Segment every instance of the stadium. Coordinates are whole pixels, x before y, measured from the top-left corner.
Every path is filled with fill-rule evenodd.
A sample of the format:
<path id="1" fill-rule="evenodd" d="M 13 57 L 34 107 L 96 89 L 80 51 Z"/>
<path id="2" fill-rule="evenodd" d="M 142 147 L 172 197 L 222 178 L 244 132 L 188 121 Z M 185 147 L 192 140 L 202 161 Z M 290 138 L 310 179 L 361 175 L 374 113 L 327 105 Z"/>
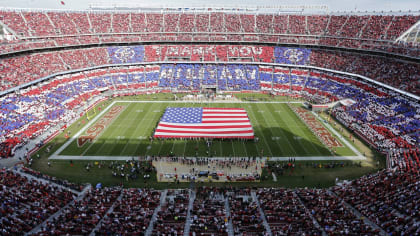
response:
<path id="1" fill-rule="evenodd" d="M 420 235 L 420 102 L 420 11 L 331 12 L 326 5 L 228 6 L 170 6 L 94 3 L 88 10 L 70 9 L 0 8 L 0 235 Z M 60 7 L 72 3 L 58 1 Z"/>

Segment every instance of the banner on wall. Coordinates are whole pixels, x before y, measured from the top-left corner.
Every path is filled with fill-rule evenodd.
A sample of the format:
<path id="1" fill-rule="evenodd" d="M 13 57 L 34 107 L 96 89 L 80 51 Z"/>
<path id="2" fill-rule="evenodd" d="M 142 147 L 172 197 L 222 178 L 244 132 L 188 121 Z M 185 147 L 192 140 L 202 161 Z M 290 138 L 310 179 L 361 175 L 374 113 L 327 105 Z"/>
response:
<path id="1" fill-rule="evenodd" d="M 239 59 L 247 59 L 247 61 L 262 62 L 272 62 L 274 47 L 266 46 L 233 45 L 145 45 L 145 53 L 147 56 L 146 61 L 161 61 L 179 58 L 184 58 L 191 61 L 233 61 Z"/>
<path id="2" fill-rule="evenodd" d="M 288 64 L 301 65 L 306 65 L 310 58 L 311 51 L 310 49 L 302 48 L 277 47 L 276 47 L 275 46 L 274 53 L 275 59 L 275 63 Z"/>
<path id="3" fill-rule="evenodd" d="M 132 46 L 110 47 L 107 50 L 113 64 L 131 63 L 147 61 L 177 61 L 180 57 L 190 61 L 235 61 L 272 62 L 284 64 L 306 65 L 310 58 L 311 50 L 304 48 L 279 47 L 247 45 L 145 45 L 147 46 L 140 45 L 138 46 Z"/>
<path id="4" fill-rule="evenodd" d="M 137 46 L 117 47 L 108 47 L 108 53 L 110 57 L 113 64 L 132 63 L 139 62 L 143 62 L 144 58 L 144 47 L 142 44 L 141 46 Z"/>

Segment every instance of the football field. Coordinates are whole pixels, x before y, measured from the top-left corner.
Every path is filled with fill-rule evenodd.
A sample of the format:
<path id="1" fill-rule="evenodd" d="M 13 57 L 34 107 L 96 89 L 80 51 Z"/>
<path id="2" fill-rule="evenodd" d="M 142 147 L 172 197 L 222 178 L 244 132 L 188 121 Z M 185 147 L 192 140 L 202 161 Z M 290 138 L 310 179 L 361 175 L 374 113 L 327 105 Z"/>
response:
<path id="1" fill-rule="evenodd" d="M 115 101 L 101 111 L 83 127 L 50 157 L 54 159 L 125 159 L 142 156 L 166 156 L 172 154 L 177 156 L 196 157 L 309 157 L 330 157 L 350 157 L 358 155 L 346 143 L 341 141 L 342 146 L 328 148 L 322 140 L 322 135 L 317 134 L 290 107 L 301 107 L 301 103 L 271 102 L 211 103 L 135 101 Z M 232 140 L 214 140 L 209 147 L 204 139 L 190 140 L 171 139 L 161 140 L 150 140 L 154 130 L 167 107 L 209 107 L 232 108 L 244 108 L 247 112 L 258 141 L 252 140 L 248 141 Z M 314 118 L 313 120 L 320 126 L 326 127 L 323 121 Z M 331 131 L 329 126 L 328 130 L 335 139 L 340 140 L 338 136 Z"/>

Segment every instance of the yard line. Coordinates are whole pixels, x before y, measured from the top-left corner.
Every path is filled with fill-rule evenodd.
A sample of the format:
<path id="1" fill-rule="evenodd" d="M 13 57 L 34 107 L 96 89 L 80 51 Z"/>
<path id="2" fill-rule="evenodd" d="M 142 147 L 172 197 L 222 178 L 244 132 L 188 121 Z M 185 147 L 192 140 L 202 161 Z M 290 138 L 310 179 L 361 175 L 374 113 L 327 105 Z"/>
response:
<path id="1" fill-rule="evenodd" d="M 270 112 L 271 119 L 277 122 L 277 125 L 279 125 L 280 129 L 279 129 L 281 133 L 285 139 L 289 146 L 293 152 L 295 156 L 297 156 L 297 152 L 296 151 L 291 144 L 289 140 L 283 130 L 283 127 L 286 127 L 278 123 L 276 119 L 274 119 L 274 118 L 271 114 Z M 266 116 L 263 116 L 264 119 L 267 123 L 267 119 Z M 277 141 L 279 140 L 275 140 L 276 143 L 280 146 L 279 142 Z M 267 109 L 269 109 L 269 107 L 268 106 L 264 104 Z M 272 133 L 273 136 L 273 134 L 270 128 L 270 132 Z"/>
<path id="2" fill-rule="evenodd" d="M 262 132 L 264 128 L 264 126 L 255 125 L 265 120 L 265 125 L 277 125 L 281 124 L 283 128 L 285 123 L 288 128 L 287 130 L 293 130 L 293 128 L 299 128 L 300 131 L 296 133 L 301 135 L 301 132 L 305 131 L 302 125 L 297 125 L 298 123 L 295 119 L 292 125 L 288 125 L 288 123 L 292 123 L 289 119 L 294 117 L 288 111 L 286 116 L 280 117 L 283 120 L 278 120 L 274 119 L 275 115 L 270 112 L 270 104 L 285 104 L 288 102 L 249 102 L 250 105 L 255 104 L 253 108 L 251 108 L 249 112 L 249 116 L 255 118 L 257 117 L 256 112 L 257 110 L 261 110 L 265 111 L 264 113 L 258 113 L 258 115 L 261 115 L 263 119 L 253 119 L 254 129 L 260 130 Z M 182 141 L 172 141 L 172 143 L 166 143 L 163 141 L 160 145 L 159 149 L 159 153 L 163 150 L 170 150 L 174 151 L 176 146 L 180 153 L 183 149 L 183 154 L 186 155 L 186 148 L 189 142 L 188 140 L 183 140 L 184 144 L 182 148 Z M 116 130 L 122 130 L 126 131 L 129 126 L 128 123 L 133 124 L 137 119 L 132 116 L 128 115 L 122 120 L 125 122 L 118 122 L 122 124 L 117 125 L 113 122 L 117 119 L 122 119 L 121 116 L 114 119 L 110 125 L 106 129 L 110 126 L 114 126 Z M 238 155 L 248 155 L 254 153 L 254 149 L 250 150 L 249 154 L 247 149 L 248 147 L 243 141 L 241 145 L 236 145 L 232 139 L 231 141 L 232 148 L 232 152 L 235 156 Z M 187 103 L 184 101 L 181 102 L 176 102 L 178 106 L 178 104 L 184 106 L 204 106 L 213 105 L 219 106 L 228 107 L 230 102 L 216 101 L 218 102 L 209 102 L 198 104 Z M 151 113 L 143 116 L 140 123 L 144 123 L 143 128 L 150 130 L 154 128 L 150 125 L 145 124 L 147 123 L 152 123 L 157 120 L 149 117 L 155 117 L 161 115 L 160 111 L 158 114 Z M 162 106 L 166 106 L 171 105 L 171 103 L 175 105 L 175 102 L 169 101 L 135 101 L 132 103 L 143 104 L 149 104 L 158 103 L 157 106 L 152 106 L 152 108 L 157 107 L 161 110 Z M 270 147 L 268 140 L 269 137 L 265 137 L 263 132 L 261 137 L 265 144 L 260 147 L 257 142 L 254 144 L 248 143 L 248 145 L 255 145 L 256 152 L 260 154 L 260 149 L 265 146 L 267 147 L 269 153 L 273 156 L 273 151 Z M 133 146 L 137 147 L 136 148 L 135 154 L 139 148 L 144 146 L 145 142 L 139 142 L 135 146 L 135 142 L 131 147 L 127 141 L 126 143 L 118 143 L 119 146 L 125 145 L 120 149 L 122 154 L 127 151 L 131 152 L 131 148 Z M 306 153 L 308 153 L 307 148 L 313 147 L 314 143 L 310 142 L 310 146 L 306 147 L 302 144 L 304 140 L 297 140 L 292 142 L 286 138 L 286 140 L 289 144 L 293 143 L 294 144 L 298 143 L 302 146 Z M 84 151 L 82 155 L 86 155 L 86 153 L 92 152 L 94 148 L 96 153 L 100 153 L 100 151 L 96 152 L 96 146 L 90 144 L 88 148 Z M 137 126 L 133 134 L 126 136 L 130 141 L 133 136 L 136 136 L 140 126 Z M 128 103 L 133 101 L 115 101 L 108 106 L 112 107 L 116 103 Z M 220 156 L 223 156 L 223 151 L 222 142 L 219 140 Z M 237 153 L 236 146 L 238 146 L 238 151 L 242 147 L 244 147 L 246 151 Z M 280 144 L 284 144 L 280 139 L 275 142 L 278 146 L 282 146 Z M 308 137 L 309 134 L 304 132 L 301 136 L 304 137 Z M 297 156 L 296 150 L 292 145 L 291 149 Z M 256 103 L 261 103 L 266 109 L 261 109 L 260 104 L 257 105 Z M 315 151 L 320 154 L 321 154 L 319 149 L 315 147 Z M 114 134 L 114 132 L 110 132 L 110 130 L 107 130 L 107 134 Z M 196 140 L 197 146 L 201 145 L 200 141 Z M 284 137 L 287 137 L 284 135 L 285 130 L 280 130 Z M 150 153 L 151 149 L 147 149 L 146 154 Z M 271 117 L 265 117 L 269 112 Z M 157 145 L 152 151 L 155 152 L 157 148 Z M 282 113 L 275 113 L 281 116 L 282 116 Z M 106 132 L 105 128 L 101 136 Z M 101 147 L 107 143 L 103 142 Z M 116 154 L 116 149 L 112 153 Z M 274 143 L 270 141 L 271 146 Z M 109 148 L 113 149 L 115 147 L 108 147 Z M 148 112 L 140 112 L 145 114 Z M 127 108 L 124 112 L 127 113 Z M 246 105 L 239 105 L 242 106 L 248 106 Z M 140 117 L 140 115 L 134 117 Z M 172 149 L 169 149 L 172 145 Z M 297 103 L 302 103 L 300 102 L 294 102 Z M 120 115 L 124 113 L 123 111 Z M 99 135 L 98 139 L 101 137 Z M 234 106 L 233 104 L 230 106 Z M 112 135 L 109 137 L 113 137 Z"/>
<path id="3" fill-rule="evenodd" d="M 87 129 L 93 124 L 109 110 L 116 102 L 117 101 L 114 101 L 110 104 L 104 109 L 96 116 L 90 121 L 81 129 L 73 136 L 66 142 L 53 153 L 49 158 L 49 159 L 53 157 L 58 155 L 66 148 L 75 140 Z"/>
<path id="4" fill-rule="evenodd" d="M 322 119 L 319 115 L 314 112 L 312 112 L 315 117 L 324 125 L 334 134 L 346 145 L 358 156 L 363 156 L 358 150 L 341 135 L 332 127 L 329 123 L 323 124 L 321 119 Z"/>
<path id="5" fill-rule="evenodd" d="M 320 151 L 310 140 L 304 133 L 304 132 L 302 128 L 299 129 L 301 130 L 303 134 L 302 136 L 305 136 L 308 140 L 310 144 L 316 151 L 319 155 L 323 155 L 322 154 Z M 300 120 L 301 120 L 294 112 L 290 107 L 289 105 L 288 107 L 289 111 L 286 112 L 289 117 L 293 119 L 292 115 L 293 116 L 295 116 Z M 313 133 L 309 128 L 306 124 L 305 122 L 301 121 L 305 126 L 306 129 L 309 129 L 309 130 L 313 135 Z M 296 123 L 295 119 L 294 122 Z M 323 144 L 322 141 L 321 144 Z M 308 154 L 310 154 L 309 152 Z M 300 143 L 300 140 L 299 141 Z M 306 148 L 305 149 L 306 151 Z"/>
<path id="6" fill-rule="evenodd" d="M 114 126 L 113 125 L 114 122 L 109 125 L 108 127 L 112 127 L 114 128 L 110 133 L 104 140 L 104 141 L 101 145 L 98 150 L 95 151 L 95 156 L 99 151 L 99 153 L 104 152 L 107 154 L 111 155 L 112 151 L 118 143 L 114 143 L 108 146 L 108 144 L 104 149 L 103 146 L 107 144 L 107 140 L 115 137 L 121 129 L 121 126 L 126 124 L 125 123 L 124 121 L 131 118 L 130 114 L 129 116 L 131 110 L 134 109 L 134 104 L 129 104 L 126 108 L 122 113 L 119 114 L 122 116 L 118 116 L 114 121 L 115 121 L 121 118 L 122 122 L 120 122 Z M 101 137 L 105 135 L 107 131 L 104 131 L 101 136 Z M 108 152 L 107 148 L 111 149 Z M 126 112 L 128 113 L 123 113 Z"/>
<path id="7" fill-rule="evenodd" d="M 231 139 L 232 148 L 234 157 L 236 157 L 236 154 L 234 148 L 233 141 Z"/>
<path id="8" fill-rule="evenodd" d="M 161 144 L 157 154 L 159 156 L 163 145 L 165 141 L 166 140 L 161 140 Z"/>
<path id="9" fill-rule="evenodd" d="M 245 153 L 247 157 L 249 156 L 247 150 L 246 145 L 245 145 L 243 140 L 241 141 L 243 146 L 244 146 Z"/>
<path id="10" fill-rule="evenodd" d="M 175 145 L 175 142 L 178 140 L 172 140 L 172 145 L 171 152 L 173 153 Z"/>
<path id="11" fill-rule="evenodd" d="M 143 134 L 145 135 L 151 132 L 151 131 L 154 127 L 152 126 L 153 122 L 154 121 L 156 120 L 156 116 L 160 115 L 158 114 L 160 113 L 148 112 L 144 116 L 148 118 L 143 120 L 148 121 L 147 124 L 149 125 L 145 125 L 141 127 L 148 127 L 144 129 L 144 133 Z M 136 147 L 134 151 L 133 155 L 137 153 L 137 151 L 142 144 L 140 141 L 136 146 Z M 151 148 L 149 149 L 148 149 L 146 147 L 146 152 L 144 153 L 145 157 Z M 148 110 L 148 111 L 152 109 L 157 109 L 151 105 Z M 161 109 L 162 104 L 159 104 L 158 107 L 158 109 Z M 151 116 L 154 118 L 149 118 L 149 116 Z"/>
<path id="12" fill-rule="evenodd" d="M 248 157 L 249 156 L 247 150 L 247 146 L 245 145 L 243 140 L 241 141 L 245 151 L 246 156 Z M 255 136 L 255 131 L 254 134 Z"/>
<path id="13" fill-rule="evenodd" d="M 143 127 L 142 125 L 138 125 L 135 129 L 131 136 L 130 136 L 128 140 L 130 140 L 135 136 L 137 136 L 137 131 L 140 127 L 144 128 Z M 142 124 L 146 115 L 143 115 L 141 114 L 143 113 L 139 113 L 135 116 L 136 118 L 142 115 L 143 116 L 141 117 L 143 117 L 139 123 L 140 124 Z M 140 120 L 136 119 L 131 119 L 134 121 L 132 121 L 130 126 L 128 127 L 131 128 L 133 127 L 133 123 Z M 123 154 L 127 147 L 129 142 L 127 142 L 121 152 L 121 154 Z M 142 109 L 145 109 L 145 107 L 142 107 Z M 150 109 L 146 109 L 147 111 Z M 140 140 L 139 143 L 141 142 Z M 129 128 L 128 130 L 130 130 Z"/>
<path id="14" fill-rule="evenodd" d="M 155 121 L 156 119 L 155 117 L 158 116 L 159 113 L 154 113 L 153 116 L 154 117 L 149 120 L 151 121 Z M 151 123 L 148 127 L 150 128 L 145 131 L 155 128 L 152 125 Z M 148 153 L 152 148 L 148 149 L 147 149 L 144 155 L 147 156 Z M 140 141 L 139 143 L 136 147 L 136 152 L 140 144 Z M 159 109 L 161 109 L 162 105 L 163 104 L 159 104 Z M 163 106 L 165 106 L 164 103 Z M 152 107 L 153 106 L 149 107 L 152 108 Z M 149 130 L 148 132 L 150 132 Z"/>
<path id="15" fill-rule="evenodd" d="M 306 154 L 311 154 L 307 149 L 305 145 L 302 143 L 301 139 L 297 139 L 297 143 L 298 141 L 301 147 L 302 147 Z M 297 124 L 295 119 L 294 118 L 290 116 L 288 111 L 286 111 L 286 113 L 290 119 L 293 123 Z M 283 127 L 285 127 L 286 130 L 287 128 L 289 132 L 294 135 L 290 128 L 291 126 L 288 125 Z M 307 136 L 303 133 L 305 132 L 300 132 L 299 137 L 301 137 L 303 136 L 307 138 Z M 296 125 L 294 126 L 300 128 L 297 130 L 302 131 L 300 126 Z M 278 116 L 281 120 L 284 120 L 282 116 Z M 308 142 L 313 146 L 312 142 L 308 139 Z M 271 114 L 273 118 L 274 117 L 277 115 L 275 115 Z M 317 150 L 319 149 L 316 149 L 319 154 L 322 154 Z M 285 108 L 290 110 L 290 108 L 289 107 Z M 274 119 L 274 120 L 278 121 L 275 119 Z M 284 123 L 286 123 L 285 121 Z M 288 121 L 287 123 L 289 123 Z"/>
<path id="16" fill-rule="evenodd" d="M 185 152 L 187 144 L 187 142 L 188 141 L 184 140 L 184 145 L 183 156 L 185 156 Z"/>
<path id="17" fill-rule="evenodd" d="M 128 106 L 124 106 L 124 109 L 119 113 L 117 117 L 114 118 L 111 122 L 111 123 L 104 127 L 104 128 L 98 137 L 97 137 L 93 140 L 92 141 L 89 145 L 87 149 L 80 155 L 83 156 L 87 153 L 87 152 L 96 142 L 99 138 L 101 138 L 112 125 L 120 116 L 121 115 L 126 111 L 127 107 Z M 101 147 L 103 146 L 105 142 L 101 145 Z M 112 133 L 116 132 L 115 131 L 114 129 Z M 129 104 L 128 107 L 130 106 Z"/>
<path id="18" fill-rule="evenodd" d="M 220 140 L 219 140 L 220 154 L 221 157 L 223 154 L 222 144 Z"/>
<path id="19" fill-rule="evenodd" d="M 270 156 L 273 156 L 272 152 L 270 148 L 270 146 L 269 146 L 264 134 L 262 136 L 262 138 L 264 141 L 269 152 L 270 152 Z M 256 118 L 256 115 L 255 115 L 252 107 L 251 105 L 250 112 L 249 114 L 253 113 L 252 114 L 254 118 L 253 121 L 257 121 L 258 122 Z M 263 133 L 262 130 L 262 128 L 259 128 L 261 131 Z M 257 147 L 257 151 L 260 152 L 258 149 Z M 259 126 L 259 125 L 257 126 L 258 128 Z M 255 128 L 255 125 L 253 125 L 254 126 Z"/>

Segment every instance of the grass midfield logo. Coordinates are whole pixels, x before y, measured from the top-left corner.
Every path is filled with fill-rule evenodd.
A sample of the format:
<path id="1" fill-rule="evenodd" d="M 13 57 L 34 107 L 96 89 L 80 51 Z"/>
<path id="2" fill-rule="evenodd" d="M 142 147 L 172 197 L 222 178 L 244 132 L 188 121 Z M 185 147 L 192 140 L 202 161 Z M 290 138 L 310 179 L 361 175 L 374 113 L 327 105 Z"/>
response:
<path id="1" fill-rule="evenodd" d="M 97 138 L 110 123 L 124 110 L 125 106 L 123 106 L 117 105 L 119 106 L 114 106 L 101 118 L 92 126 L 88 128 L 84 134 L 78 137 L 77 142 L 78 147 L 82 147 L 87 142 L 92 143 L 93 140 Z"/>

